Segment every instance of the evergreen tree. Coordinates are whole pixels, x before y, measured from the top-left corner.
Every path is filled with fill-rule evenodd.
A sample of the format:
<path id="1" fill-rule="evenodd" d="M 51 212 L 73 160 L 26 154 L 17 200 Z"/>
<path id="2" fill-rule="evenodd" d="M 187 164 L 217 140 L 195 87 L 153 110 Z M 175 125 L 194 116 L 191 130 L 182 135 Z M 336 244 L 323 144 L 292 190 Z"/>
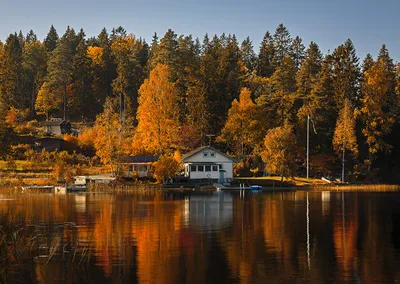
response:
<path id="1" fill-rule="evenodd" d="M 137 109 L 138 90 L 144 79 L 144 65 L 140 64 L 147 64 L 141 59 L 143 48 L 146 48 L 145 43 L 141 40 L 136 39 L 133 35 L 126 36 L 128 37 L 122 36 L 114 39 L 111 46 L 112 54 L 115 60 L 117 67 L 117 72 L 118 76 L 112 81 L 112 88 L 113 92 L 120 100 L 120 113 L 123 115 L 119 118 L 124 122 L 129 119 L 134 119 Z"/>
<path id="2" fill-rule="evenodd" d="M 56 47 L 59 40 L 59 37 L 53 25 L 51 25 L 50 29 L 44 41 L 45 46 L 48 52 L 52 52 Z"/>
<path id="3" fill-rule="evenodd" d="M 60 89 L 62 90 L 63 111 L 62 111 L 64 119 L 68 118 L 67 117 L 67 106 L 68 102 L 67 97 L 68 86 L 72 83 L 73 61 L 73 54 L 72 45 L 68 38 L 69 37 L 62 37 L 59 43 L 52 53 L 52 55 L 49 60 L 48 64 L 46 80 L 48 88 L 51 92 L 55 92 Z"/>
<path id="4" fill-rule="evenodd" d="M 0 63 L 0 97 L 4 104 L 4 107 L 13 107 L 19 109 L 29 107 L 29 97 L 25 97 L 23 93 L 23 79 L 21 69 L 22 71 L 22 47 L 18 38 L 17 34 L 10 34 L 7 39 L 2 49 Z"/>
<path id="5" fill-rule="evenodd" d="M 290 34 L 287 28 L 282 24 L 280 24 L 277 28 L 273 37 L 275 50 L 274 58 L 273 59 L 277 67 L 285 57 L 293 54 L 292 45 L 292 39 Z"/>
<path id="6" fill-rule="evenodd" d="M 295 93 L 296 89 L 296 76 L 297 68 L 294 61 L 291 56 L 287 55 L 282 61 L 280 65 L 274 73 L 271 78 L 271 82 L 273 87 L 274 93 L 274 99 L 279 110 L 280 116 L 280 121 L 281 125 L 288 121 L 291 122 L 293 121 L 295 112 L 293 112 L 295 99 L 296 99 Z"/>
<path id="7" fill-rule="evenodd" d="M 295 36 L 297 37 L 293 40 L 291 49 L 292 51 L 292 55 L 295 63 L 298 69 L 299 69 L 304 57 L 305 57 L 305 47 L 303 43 L 301 38 L 299 36 Z"/>
<path id="8" fill-rule="evenodd" d="M 99 109 L 94 100 L 91 86 L 92 82 L 92 79 L 90 75 L 91 63 L 90 59 L 87 55 L 87 47 L 83 30 L 78 33 L 77 39 L 78 37 L 79 41 L 73 60 L 72 69 L 72 82 L 71 88 L 72 90 L 69 98 L 68 105 L 72 116 L 81 118 L 94 118 L 98 109 Z"/>
<path id="9" fill-rule="evenodd" d="M 333 67 L 334 73 L 334 91 L 335 95 L 336 109 L 338 110 L 343 108 L 344 101 L 347 97 L 353 105 L 356 105 L 359 92 L 359 85 L 360 75 L 359 60 L 356 54 L 352 41 L 349 38 L 345 43 L 336 48 L 333 53 L 333 57 L 334 63 Z"/>
<path id="10" fill-rule="evenodd" d="M 262 77 L 271 77 L 274 72 L 276 67 L 273 62 L 273 59 L 275 55 L 275 51 L 273 39 L 269 32 L 266 32 L 266 33 L 260 46 L 257 63 L 257 74 Z"/>
<path id="11" fill-rule="evenodd" d="M 317 44 L 311 41 L 309 48 L 307 49 L 305 57 L 296 78 L 297 84 L 297 89 L 299 93 L 306 96 L 309 95 L 315 84 L 318 78 L 318 76 L 321 70 L 322 60 L 322 54 Z"/>
<path id="12" fill-rule="evenodd" d="M 23 49 L 22 60 L 23 74 L 24 80 L 24 87 L 27 97 L 29 93 L 30 100 L 29 101 L 30 116 L 32 120 L 35 115 L 35 103 L 37 94 L 45 79 L 47 66 L 47 53 L 45 45 L 36 40 L 34 36 L 28 36 L 29 40 L 27 40 L 25 44 Z"/>
<path id="13" fill-rule="evenodd" d="M 248 36 L 241 44 L 240 51 L 240 58 L 246 68 L 247 72 L 251 74 L 255 68 L 256 64 L 256 55 L 253 48 L 252 42 Z"/>

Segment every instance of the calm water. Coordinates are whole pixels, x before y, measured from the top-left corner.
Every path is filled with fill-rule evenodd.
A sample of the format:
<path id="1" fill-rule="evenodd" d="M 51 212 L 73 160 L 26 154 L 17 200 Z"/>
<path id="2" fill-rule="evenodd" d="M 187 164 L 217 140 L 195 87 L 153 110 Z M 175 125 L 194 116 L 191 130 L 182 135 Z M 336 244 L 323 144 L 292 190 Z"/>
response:
<path id="1" fill-rule="evenodd" d="M 191 194 L 168 194 L 157 192 L 126 194 L 109 194 L 103 193 L 55 195 L 50 194 L 28 195 L 12 198 L 4 197 L 0 201 L 0 281 L 14 282 L 77 283 L 83 282 L 176 283 L 391 283 L 400 280 L 400 193 L 375 193 L 305 192 L 295 192 L 247 194 L 243 197 L 237 193 Z"/>

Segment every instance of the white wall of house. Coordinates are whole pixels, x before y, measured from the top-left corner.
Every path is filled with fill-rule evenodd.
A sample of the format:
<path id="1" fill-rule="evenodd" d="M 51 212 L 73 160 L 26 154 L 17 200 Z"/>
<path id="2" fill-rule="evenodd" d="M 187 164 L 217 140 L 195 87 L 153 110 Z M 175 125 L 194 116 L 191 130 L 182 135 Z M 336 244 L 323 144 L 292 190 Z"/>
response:
<path id="1" fill-rule="evenodd" d="M 190 156 L 182 161 L 185 167 L 185 176 L 187 176 L 191 179 L 220 179 L 220 174 L 219 170 L 225 170 L 224 177 L 226 179 L 233 179 L 233 161 L 226 156 L 219 153 L 208 148 L 206 148 L 191 156 Z M 196 166 L 196 171 L 193 171 L 192 166 Z M 215 169 L 216 166 L 219 169 Z M 221 165 L 221 167 L 218 166 Z"/>

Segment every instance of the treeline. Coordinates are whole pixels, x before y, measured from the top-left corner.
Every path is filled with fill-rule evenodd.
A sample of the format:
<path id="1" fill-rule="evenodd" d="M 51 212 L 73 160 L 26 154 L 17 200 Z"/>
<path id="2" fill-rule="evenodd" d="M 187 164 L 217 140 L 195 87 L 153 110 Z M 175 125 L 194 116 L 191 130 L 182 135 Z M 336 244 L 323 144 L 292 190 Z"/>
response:
<path id="1" fill-rule="evenodd" d="M 114 28 L 109 34 L 104 28 L 97 37 L 87 38 L 83 30 L 77 32 L 69 26 L 61 37 L 52 25 L 45 39 L 41 42 L 33 32 L 10 34 L 4 43 L 0 43 L 0 93 L 1 103 L 0 136 L 5 150 L 8 143 L 6 116 L 12 110 L 22 120 L 40 119 L 63 116 L 74 121 L 96 122 L 93 128 L 86 132 L 95 137 L 92 142 L 103 162 L 109 162 L 122 151 L 127 154 L 138 153 L 158 154 L 176 150 L 185 151 L 208 143 L 208 135 L 215 135 L 214 143 L 233 154 L 241 161 L 244 168 L 255 168 L 260 160 L 295 161 L 286 171 L 291 174 L 304 163 L 308 117 L 310 121 L 310 157 L 312 174 L 338 173 L 344 156 L 346 168 L 356 176 L 393 175 L 400 166 L 398 160 L 400 143 L 396 131 L 399 127 L 399 71 L 384 44 L 375 60 L 369 53 L 361 64 L 350 38 L 330 53 L 323 55 L 316 43 L 312 41 L 306 48 L 299 36 L 293 38 L 285 26 L 280 24 L 273 33 L 266 33 L 259 47 L 255 48 L 249 37 L 239 43 L 235 35 L 205 36 L 201 41 L 190 36 L 178 35 L 170 29 L 161 39 L 155 33 L 151 44 L 126 32 L 122 27 Z M 282 173 L 284 165 L 270 166 L 271 172 Z M 276 149 L 267 153 L 268 145 Z M 280 143 L 283 148 L 276 148 L 275 142 Z"/>

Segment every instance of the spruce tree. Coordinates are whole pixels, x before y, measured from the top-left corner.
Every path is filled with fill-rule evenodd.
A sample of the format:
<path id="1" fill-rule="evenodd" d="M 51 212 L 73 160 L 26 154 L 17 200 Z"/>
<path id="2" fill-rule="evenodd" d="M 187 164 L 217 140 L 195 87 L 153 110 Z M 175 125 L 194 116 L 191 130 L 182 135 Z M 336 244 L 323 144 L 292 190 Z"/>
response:
<path id="1" fill-rule="evenodd" d="M 59 40 L 59 37 L 56 30 L 52 24 L 50 28 L 50 29 L 44 41 L 44 43 L 48 52 L 52 52 L 56 47 Z"/>
<path id="2" fill-rule="evenodd" d="M 67 37 L 63 37 L 60 41 L 57 46 L 53 51 L 51 56 L 48 62 L 48 66 L 46 80 L 49 89 L 54 92 L 59 89 L 61 89 L 63 105 L 63 111 L 62 111 L 64 119 L 68 118 L 67 117 L 67 105 L 68 101 L 67 94 L 67 90 L 68 86 L 72 83 L 73 61 L 73 53 L 72 46 Z"/>
<path id="3" fill-rule="evenodd" d="M 273 37 L 274 42 L 275 52 L 273 60 L 275 65 L 279 66 L 280 62 L 287 56 L 293 54 L 292 45 L 292 39 L 290 34 L 287 28 L 282 24 L 280 24 L 277 28 Z"/>
<path id="4" fill-rule="evenodd" d="M 275 54 L 275 51 L 273 39 L 269 32 L 266 32 L 266 33 L 261 43 L 257 62 L 257 74 L 262 77 L 271 77 L 274 72 L 276 67 L 273 63 L 273 59 Z"/>
<path id="5" fill-rule="evenodd" d="M 256 55 L 253 48 L 252 42 L 248 36 L 246 39 L 242 41 L 240 49 L 240 58 L 246 68 L 248 73 L 251 74 L 255 68 L 256 64 Z"/>
<path id="6" fill-rule="evenodd" d="M 295 63 L 298 69 L 299 69 L 304 57 L 305 57 L 305 47 L 303 43 L 301 38 L 299 36 L 295 36 L 297 37 L 293 40 L 291 49 L 292 51 L 292 55 Z"/>

